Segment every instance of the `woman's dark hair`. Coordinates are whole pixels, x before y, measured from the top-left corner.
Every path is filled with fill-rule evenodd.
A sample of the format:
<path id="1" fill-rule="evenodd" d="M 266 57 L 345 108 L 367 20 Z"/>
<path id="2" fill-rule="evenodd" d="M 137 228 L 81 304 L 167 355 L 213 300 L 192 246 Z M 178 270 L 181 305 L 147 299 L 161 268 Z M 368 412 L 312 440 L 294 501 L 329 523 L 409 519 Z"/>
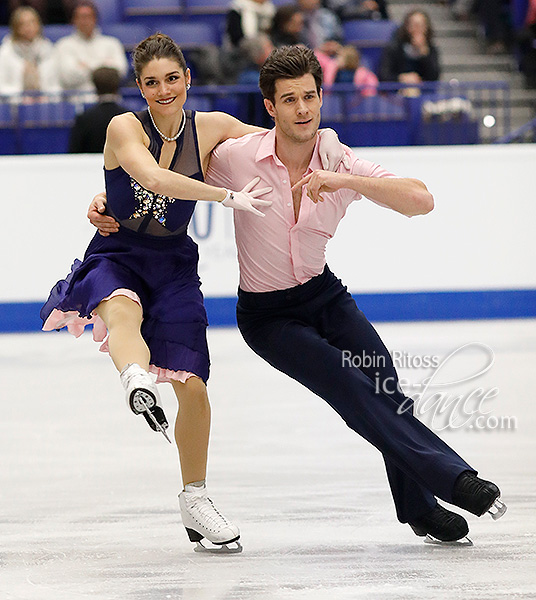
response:
<path id="1" fill-rule="evenodd" d="M 278 8 L 274 16 L 272 21 L 271 32 L 273 34 L 278 33 L 283 31 L 287 23 L 297 14 L 301 12 L 300 8 L 296 5 L 292 4 L 283 5 Z"/>
<path id="2" fill-rule="evenodd" d="M 431 44 L 434 33 L 430 17 L 429 17 L 428 13 L 422 10 L 417 9 L 409 12 L 405 16 L 402 24 L 399 29 L 397 33 L 399 40 L 404 43 L 409 43 L 411 40 L 408 30 L 409 21 L 414 15 L 419 14 L 423 15 L 426 21 L 426 40 L 428 44 Z"/>
<path id="3" fill-rule="evenodd" d="M 136 78 L 139 80 L 143 69 L 148 63 L 155 59 L 168 58 L 177 62 L 185 73 L 187 69 L 186 61 L 180 48 L 168 35 L 157 33 L 141 41 L 135 48 L 132 55 L 132 61 Z"/>
<path id="4" fill-rule="evenodd" d="M 317 92 L 319 96 L 322 84 L 322 69 L 318 60 L 312 50 L 304 46 L 297 45 L 295 46 L 284 46 L 273 51 L 262 66 L 260 71 L 259 84 L 263 97 L 269 99 L 273 104 L 275 96 L 275 87 L 277 79 L 295 79 L 307 74 L 312 74 L 315 80 Z"/>

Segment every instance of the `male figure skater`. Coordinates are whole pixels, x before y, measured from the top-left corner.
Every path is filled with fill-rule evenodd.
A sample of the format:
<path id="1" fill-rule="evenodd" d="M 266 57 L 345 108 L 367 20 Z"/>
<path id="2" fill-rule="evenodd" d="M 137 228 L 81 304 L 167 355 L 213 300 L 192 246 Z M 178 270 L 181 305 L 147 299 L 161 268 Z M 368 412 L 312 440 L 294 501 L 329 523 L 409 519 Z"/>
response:
<path id="1" fill-rule="evenodd" d="M 496 519 L 506 511 L 496 484 L 478 478 L 474 469 L 408 410 L 398 410 L 412 404 L 399 388 L 377 386 L 375 380 L 399 381 L 388 350 L 347 291 L 326 265 L 325 247 L 350 203 L 364 196 L 378 204 L 410 217 L 430 212 L 434 199 L 421 181 L 397 177 L 377 165 L 357 158 L 347 147 L 346 158 L 335 173 L 322 171 L 317 148 L 317 131 L 320 123 L 322 70 L 312 50 L 295 46 L 276 49 L 262 66 L 259 83 L 267 110 L 276 123 L 274 129 L 223 142 L 213 153 L 206 179 L 210 184 L 237 188 L 259 175 L 259 186 L 273 188 L 271 207 L 263 208 L 265 219 L 254 219 L 246 212 L 235 211 L 235 231 L 240 269 L 240 284 L 237 311 L 238 326 L 247 344 L 271 365 L 295 379 L 328 402 L 352 429 L 378 448 L 383 455 L 399 521 L 409 524 L 417 535 L 441 542 L 461 541 L 469 531 L 465 518 L 438 505 L 436 497 L 480 516 L 489 511 Z M 353 367 L 343 360 L 343 351 L 356 356 L 384 356 L 383 367 Z M 104 232 L 113 232 L 116 226 L 100 213 L 103 201 L 96 199 L 89 210 L 90 220 Z"/>

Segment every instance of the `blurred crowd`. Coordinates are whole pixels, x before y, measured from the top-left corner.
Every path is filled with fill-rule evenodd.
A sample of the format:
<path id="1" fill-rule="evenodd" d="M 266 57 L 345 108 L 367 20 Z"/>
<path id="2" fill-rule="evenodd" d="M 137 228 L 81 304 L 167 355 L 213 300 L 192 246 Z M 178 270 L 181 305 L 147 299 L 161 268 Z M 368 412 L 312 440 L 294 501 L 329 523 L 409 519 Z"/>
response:
<path id="1" fill-rule="evenodd" d="M 324 70 L 326 86 L 341 82 L 352 82 L 367 94 L 372 94 L 378 81 L 396 81 L 407 83 L 438 80 L 440 76 L 440 60 L 429 16 L 422 10 L 410 11 L 386 45 L 379 64 L 371 65 L 363 61 L 358 48 L 346 41 L 344 35 L 344 22 L 359 20 L 389 20 L 389 8 L 386 0 L 300 0 L 282 5 L 271 0 L 230 0 L 225 22 L 225 34 L 221 47 L 204 47 L 190 54 L 195 74 L 200 84 L 255 83 L 260 66 L 274 47 L 292 44 L 303 44 L 315 50 Z M 128 71 L 126 52 L 118 39 L 100 33 L 98 6 L 89 0 L 8 0 L 1 16 L 9 25 L 9 32 L 0 44 L 0 95 L 15 95 L 37 90 L 49 93 L 65 90 L 96 92 L 91 74 L 99 67 L 115 68 L 123 84 Z M 486 40 L 488 53 L 514 52 L 530 86 L 536 84 L 536 0 L 524 0 L 527 12 L 514 24 L 512 17 L 512 0 L 443 0 L 450 5 L 454 19 L 479 19 Z M 73 33 L 60 39 L 54 44 L 43 36 L 43 24 L 70 23 L 74 26 Z"/>
<path id="2" fill-rule="evenodd" d="M 363 96 L 375 95 L 378 82 L 399 82 L 408 86 L 440 79 L 441 59 L 434 38 L 434 28 L 426 11 L 418 9 L 408 12 L 402 22 L 384 42 L 381 55 L 373 65 L 368 56 L 362 56 L 357 46 L 344 37 L 348 22 L 383 21 L 390 23 L 389 7 L 386 0 L 301 0 L 286 4 L 269 0 L 230 0 L 224 20 L 225 30 L 221 46 L 207 45 L 187 53 L 197 84 L 256 84 L 261 65 L 273 49 L 282 45 L 303 44 L 314 50 L 323 68 L 325 90 L 338 83 L 353 84 Z M 10 26 L 0 45 L 0 96 L 33 103 L 40 93 L 54 94 L 66 91 L 83 94 L 108 105 L 105 113 L 112 116 L 121 110 L 119 95 L 120 85 L 134 85 L 125 49 L 120 40 L 102 33 L 99 27 L 99 6 L 90 0 L 8 0 L 1 9 L 0 18 Z M 442 0 L 451 7 L 453 19 L 478 19 L 490 54 L 513 52 L 529 86 L 536 87 L 536 0 Z M 43 25 L 70 22 L 73 31 L 53 43 L 43 35 Z"/>

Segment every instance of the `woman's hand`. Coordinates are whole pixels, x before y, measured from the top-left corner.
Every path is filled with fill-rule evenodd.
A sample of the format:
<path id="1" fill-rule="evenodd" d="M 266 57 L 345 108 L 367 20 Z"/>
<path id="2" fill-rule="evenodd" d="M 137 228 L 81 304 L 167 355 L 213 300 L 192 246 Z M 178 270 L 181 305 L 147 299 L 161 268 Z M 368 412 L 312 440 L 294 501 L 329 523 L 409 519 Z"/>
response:
<path id="1" fill-rule="evenodd" d="M 259 182 L 261 178 L 260 177 L 256 177 L 251 181 L 239 192 L 233 192 L 229 190 L 227 196 L 222 202 L 223 205 L 227 207 L 239 210 L 246 210 L 264 218 L 264 214 L 255 207 L 266 207 L 271 206 L 272 201 L 260 199 L 257 197 L 272 191 L 273 187 L 267 187 L 256 190 L 252 190 Z"/>
<path id="2" fill-rule="evenodd" d="M 344 147 L 341 143 L 336 132 L 333 129 L 327 128 L 318 131 L 319 139 L 319 144 L 318 149 L 323 169 L 334 172 L 337 170 L 341 163 L 348 169 L 351 167 Z"/>

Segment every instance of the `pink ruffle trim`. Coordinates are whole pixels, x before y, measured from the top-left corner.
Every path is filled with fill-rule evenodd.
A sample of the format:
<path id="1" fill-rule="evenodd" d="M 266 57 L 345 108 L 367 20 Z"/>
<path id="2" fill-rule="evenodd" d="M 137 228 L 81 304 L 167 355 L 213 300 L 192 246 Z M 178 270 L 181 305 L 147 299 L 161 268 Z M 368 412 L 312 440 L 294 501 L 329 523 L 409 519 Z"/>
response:
<path id="1" fill-rule="evenodd" d="M 93 341 L 102 342 L 99 351 L 109 353 L 108 338 L 108 332 L 105 324 L 97 314 L 93 313 L 91 317 L 81 317 L 78 312 L 74 311 L 64 312 L 54 308 L 41 329 L 47 331 L 58 330 L 66 326 L 68 331 L 77 338 L 81 336 L 84 330 L 87 325 L 93 325 Z M 157 376 L 157 383 L 170 382 L 173 380 L 184 383 L 191 377 L 198 377 L 194 374 L 187 371 L 174 371 L 156 366 L 151 364 L 149 370 Z M 129 298 L 141 306 L 141 301 L 138 295 L 131 290 L 120 288 L 102 300 L 104 301 L 120 295 L 125 296 Z"/>

